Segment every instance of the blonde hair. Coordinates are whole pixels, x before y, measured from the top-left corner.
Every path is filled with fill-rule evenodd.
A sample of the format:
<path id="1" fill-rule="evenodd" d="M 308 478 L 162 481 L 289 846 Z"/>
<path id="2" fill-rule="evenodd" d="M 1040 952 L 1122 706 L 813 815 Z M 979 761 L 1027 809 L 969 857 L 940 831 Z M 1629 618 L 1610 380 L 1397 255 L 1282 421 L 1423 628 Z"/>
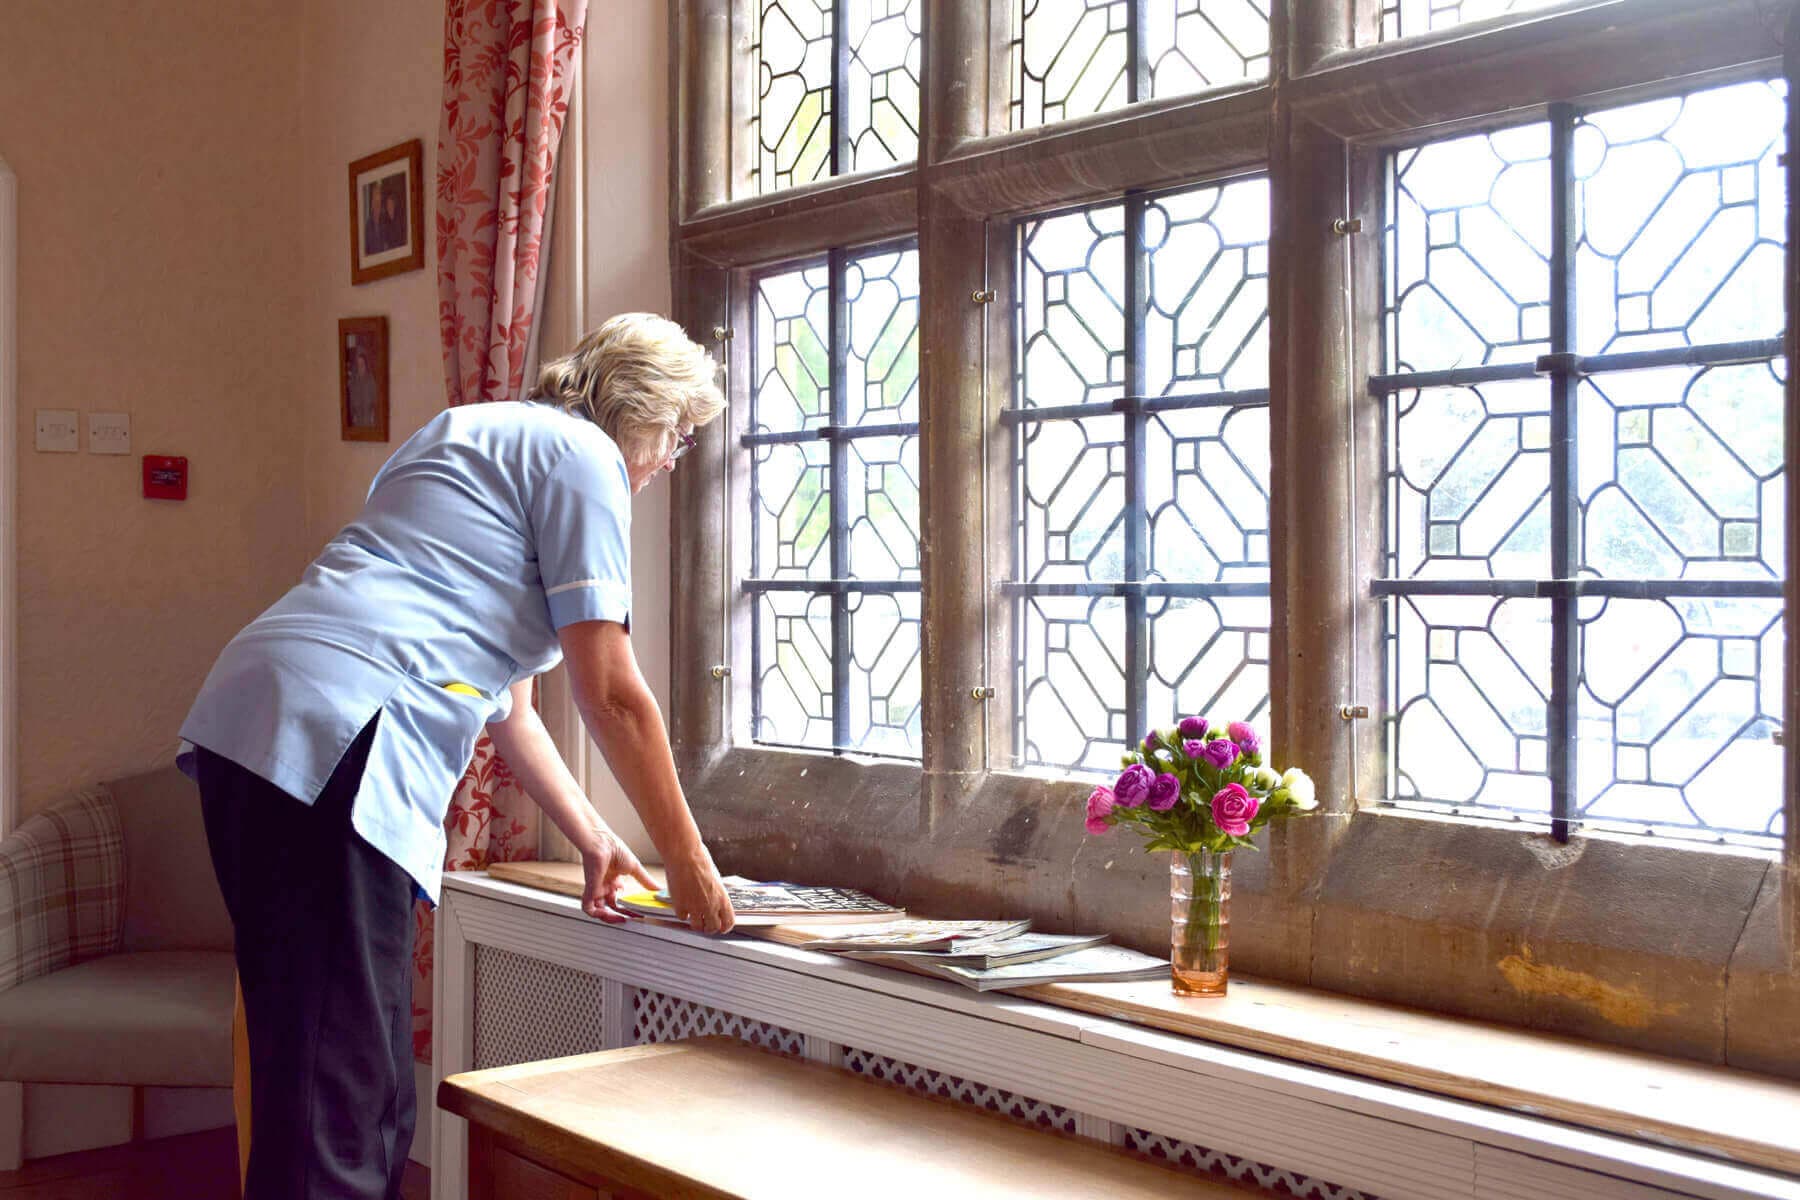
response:
<path id="1" fill-rule="evenodd" d="M 678 324 L 651 313 L 623 313 L 614 316 L 584 337 L 570 353 L 543 366 L 532 397 L 593 421 L 614 440 L 628 461 L 638 465 L 658 463 L 672 450 L 683 425 L 695 430 L 717 417 L 726 403 L 715 381 L 719 366 L 706 350 L 689 339 Z"/>

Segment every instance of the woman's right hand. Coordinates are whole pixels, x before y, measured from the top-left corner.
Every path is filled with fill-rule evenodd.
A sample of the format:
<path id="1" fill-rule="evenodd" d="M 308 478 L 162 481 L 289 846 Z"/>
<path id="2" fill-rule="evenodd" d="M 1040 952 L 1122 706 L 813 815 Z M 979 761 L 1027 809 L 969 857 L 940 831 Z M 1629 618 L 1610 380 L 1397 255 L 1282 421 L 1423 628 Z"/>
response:
<path id="1" fill-rule="evenodd" d="M 671 904 L 678 915 L 696 931 L 711 934 L 729 933 L 735 924 L 734 915 L 725 887 L 708 851 L 701 845 L 695 851 L 667 859 L 664 864 Z"/>

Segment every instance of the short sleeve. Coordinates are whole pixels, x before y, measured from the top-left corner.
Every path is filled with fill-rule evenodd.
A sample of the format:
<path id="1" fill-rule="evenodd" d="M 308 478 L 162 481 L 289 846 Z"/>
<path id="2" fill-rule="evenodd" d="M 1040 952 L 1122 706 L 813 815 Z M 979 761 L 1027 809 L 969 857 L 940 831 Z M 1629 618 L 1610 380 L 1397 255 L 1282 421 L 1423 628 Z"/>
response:
<path id="1" fill-rule="evenodd" d="M 541 482 L 529 505 L 541 578 L 552 624 L 556 628 L 587 620 L 609 620 L 628 625 L 632 595 L 630 577 L 630 485 L 623 458 L 598 446 L 579 446 L 569 452 Z"/>

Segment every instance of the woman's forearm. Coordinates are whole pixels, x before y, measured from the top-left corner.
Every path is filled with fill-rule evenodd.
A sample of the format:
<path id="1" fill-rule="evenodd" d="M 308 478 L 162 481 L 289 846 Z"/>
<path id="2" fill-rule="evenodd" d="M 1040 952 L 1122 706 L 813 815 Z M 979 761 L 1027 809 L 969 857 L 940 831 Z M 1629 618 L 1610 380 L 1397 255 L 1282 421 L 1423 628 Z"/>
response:
<path id="1" fill-rule="evenodd" d="M 584 722 L 607 763 L 665 861 L 702 852 L 702 842 L 680 786 L 660 709 L 641 678 L 618 685 L 606 701 L 580 705 Z"/>
<path id="2" fill-rule="evenodd" d="M 584 857 L 597 852 L 605 826 L 566 765 L 536 710 L 530 704 L 528 684 L 522 698 L 515 693 L 514 711 L 507 720 L 487 727 L 498 752 L 534 802 Z"/>

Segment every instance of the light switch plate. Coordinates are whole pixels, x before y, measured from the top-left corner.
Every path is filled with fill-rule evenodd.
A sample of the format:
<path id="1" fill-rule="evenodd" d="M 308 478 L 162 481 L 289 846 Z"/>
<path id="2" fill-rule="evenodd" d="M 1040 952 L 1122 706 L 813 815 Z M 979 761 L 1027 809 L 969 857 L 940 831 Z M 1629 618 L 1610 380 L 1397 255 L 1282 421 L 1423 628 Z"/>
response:
<path id="1" fill-rule="evenodd" d="M 79 451 L 79 437 L 78 414 L 75 410 L 56 410 L 38 409 L 36 413 L 36 432 L 35 447 L 38 452 L 75 453 Z"/>
<path id="2" fill-rule="evenodd" d="M 88 414 L 88 449 L 91 454 L 130 455 L 130 414 L 125 412 L 109 412 L 93 411 Z"/>

